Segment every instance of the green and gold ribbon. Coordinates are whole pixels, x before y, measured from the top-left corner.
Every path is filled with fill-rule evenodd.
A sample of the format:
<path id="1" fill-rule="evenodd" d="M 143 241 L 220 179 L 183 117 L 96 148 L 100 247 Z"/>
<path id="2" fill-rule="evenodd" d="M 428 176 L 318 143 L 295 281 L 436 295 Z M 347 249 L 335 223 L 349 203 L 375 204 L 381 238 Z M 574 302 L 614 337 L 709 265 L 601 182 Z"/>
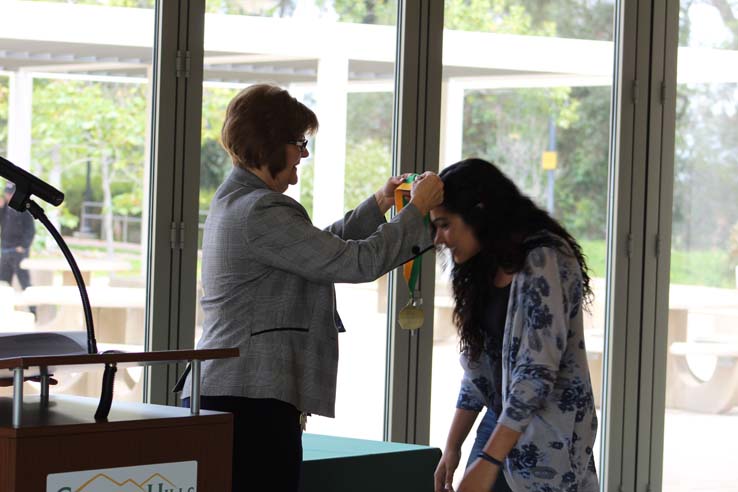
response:
<path id="1" fill-rule="evenodd" d="M 412 298 L 422 265 L 422 256 L 417 256 L 403 265 L 403 274 L 409 289 L 410 298 Z M 409 192 L 412 188 L 412 184 L 418 176 L 418 174 L 411 174 L 395 189 L 395 206 L 398 214 L 409 202 L 409 195 L 405 192 Z"/>
<path id="2" fill-rule="evenodd" d="M 409 299 L 408 303 L 400 312 L 398 316 L 398 322 L 403 329 L 414 330 L 422 326 L 424 318 L 424 314 L 422 310 L 419 306 L 422 300 L 418 301 L 415 297 L 415 289 L 419 278 L 422 265 L 422 256 L 419 255 L 403 264 L 403 275 L 408 286 L 409 292 Z M 395 202 L 396 212 L 398 213 L 406 206 L 409 201 L 409 196 L 408 192 L 412 189 L 412 184 L 417 178 L 419 174 L 410 174 L 395 190 Z M 427 224 L 429 220 L 427 216 L 423 219 Z"/>

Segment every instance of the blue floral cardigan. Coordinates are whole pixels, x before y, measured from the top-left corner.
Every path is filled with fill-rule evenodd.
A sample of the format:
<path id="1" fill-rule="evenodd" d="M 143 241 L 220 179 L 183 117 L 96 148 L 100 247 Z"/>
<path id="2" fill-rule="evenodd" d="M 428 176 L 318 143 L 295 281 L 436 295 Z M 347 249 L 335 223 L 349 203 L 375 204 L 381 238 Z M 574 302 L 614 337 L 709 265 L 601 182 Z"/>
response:
<path id="1" fill-rule="evenodd" d="M 523 434 L 504 462 L 505 477 L 512 490 L 538 492 L 597 492 L 599 488 L 592 451 L 597 429 L 597 422 L 583 333 L 581 271 L 576 258 L 549 247 L 538 247 L 529 253 L 523 269 L 515 277 L 511 286 L 503 343 L 501 365 L 498 354 L 483 353 L 477 361 L 470 361 L 462 354 L 461 360 L 464 373 L 457 407 L 477 411 L 484 407 L 499 408 L 500 397 L 502 409 L 497 422 Z M 495 388 L 495 372 L 502 370 L 502 388 Z"/>

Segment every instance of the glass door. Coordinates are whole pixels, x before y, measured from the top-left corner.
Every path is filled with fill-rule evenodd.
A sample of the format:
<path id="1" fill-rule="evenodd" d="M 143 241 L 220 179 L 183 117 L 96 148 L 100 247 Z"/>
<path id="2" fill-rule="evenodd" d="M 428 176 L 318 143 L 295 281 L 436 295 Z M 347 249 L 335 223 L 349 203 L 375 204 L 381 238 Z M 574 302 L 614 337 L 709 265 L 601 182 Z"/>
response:
<path id="1" fill-rule="evenodd" d="M 594 302 L 585 314 L 586 347 L 598 414 L 602 404 L 603 352 L 605 337 L 605 279 L 606 269 L 608 173 L 610 157 L 611 90 L 613 86 L 615 3 L 611 1 L 585 2 L 540 2 L 536 1 L 468 2 L 446 0 L 444 17 L 443 88 L 439 169 L 465 158 L 478 157 L 495 162 L 531 198 L 563 224 L 583 248 L 590 271 Z M 443 449 L 455 409 L 463 372 L 459 363 L 459 339 L 452 319 L 453 303 L 445 255 L 438 255 L 436 272 L 430 444 Z M 475 425 L 462 446 L 462 462 L 454 477 L 459 481 L 474 440 Z M 598 463 L 601 424 L 594 452 Z"/>
<path id="2" fill-rule="evenodd" d="M 738 11 L 738 1 L 691 2 L 683 0 L 680 4 L 679 38 L 677 76 L 672 229 L 667 348 L 663 462 L 663 490 L 678 492 L 705 490 L 735 490 L 738 479 L 735 458 L 738 453 L 738 202 L 733 198 L 738 192 L 738 77 L 738 27 L 735 21 Z"/>
<path id="3" fill-rule="evenodd" d="M 137 7 L 109 7 L 107 2 L 64 1 L 52 2 L 18 1 L 0 3 L 0 18 L 7 20 L 0 35 L 0 154 L 66 193 L 64 202 L 58 209 L 40 203 L 69 245 L 79 265 L 88 288 L 99 350 L 141 351 L 144 347 L 147 267 L 148 179 L 150 172 L 151 78 L 155 27 L 154 1 L 135 2 Z M 66 261 L 50 235 L 40 223 L 25 224 L 22 219 L 3 222 L 2 245 L 3 278 L 0 282 L 0 332 L 81 331 L 85 329 L 80 297 Z M 92 371 L 60 377 L 54 393 L 99 396 L 100 375 Z M 142 401 L 143 373 L 139 367 L 117 371 L 116 400 Z M 28 393 L 37 391 L 36 383 L 26 383 Z"/>
<path id="4" fill-rule="evenodd" d="M 309 143 L 310 156 L 299 165 L 299 182 L 285 192 L 304 205 L 316 226 L 323 227 L 335 221 L 378 189 L 392 173 L 392 145 L 397 1 L 356 3 L 341 1 L 331 2 L 315 1 L 285 2 L 252 0 L 235 2 L 208 1 L 206 5 L 200 188 L 199 201 L 201 234 L 213 194 L 232 168 L 230 160 L 218 142 L 227 102 L 241 89 L 256 83 L 273 83 L 285 88 L 317 114 L 321 129 Z M 382 440 L 383 436 L 387 342 L 387 276 L 374 282 L 354 285 L 337 285 L 337 308 L 347 332 L 339 336 L 340 356 L 335 420 L 311 416 L 306 427 L 309 432 Z M 196 344 L 202 333 L 202 312 L 198 302 L 195 332 Z M 198 299 L 202 296 L 198 261 Z"/>

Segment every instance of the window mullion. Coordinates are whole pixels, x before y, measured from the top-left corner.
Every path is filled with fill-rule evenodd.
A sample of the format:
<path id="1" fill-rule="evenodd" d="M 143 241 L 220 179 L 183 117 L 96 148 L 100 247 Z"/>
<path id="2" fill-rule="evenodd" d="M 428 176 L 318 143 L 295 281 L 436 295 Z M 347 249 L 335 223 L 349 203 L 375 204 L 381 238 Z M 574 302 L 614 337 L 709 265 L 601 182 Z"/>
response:
<path id="1" fill-rule="evenodd" d="M 420 172 L 437 169 L 440 132 L 441 73 L 442 54 L 443 2 L 423 0 L 399 1 L 398 12 L 398 48 L 396 82 L 394 166 L 395 172 Z M 432 254 L 424 254 L 419 290 L 424 293 L 422 307 L 426 320 L 424 326 L 413 333 L 399 329 L 395 321 L 399 308 L 407 303 L 409 296 L 403 275 L 393 274 L 392 301 L 388 310 L 389 326 L 389 340 L 387 402 L 385 425 L 385 438 L 397 442 L 427 444 L 429 440 L 430 417 L 431 360 L 433 337 L 434 258 Z"/>

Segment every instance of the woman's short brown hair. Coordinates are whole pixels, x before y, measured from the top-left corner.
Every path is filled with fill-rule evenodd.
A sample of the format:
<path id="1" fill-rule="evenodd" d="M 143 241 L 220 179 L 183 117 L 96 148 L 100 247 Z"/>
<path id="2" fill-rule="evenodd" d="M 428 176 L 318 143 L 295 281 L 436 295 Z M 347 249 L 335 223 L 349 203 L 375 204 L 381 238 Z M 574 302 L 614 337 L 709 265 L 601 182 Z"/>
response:
<path id="1" fill-rule="evenodd" d="M 301 139 L 307 134 L 314 134 L 318 128 L 318 121 L 314 112 L 298 101 L 282 88 L 268 84 L 256 84 L 248 87 L 239 92 L 228 104 L 221 134 L 221 143 L 232 159 L 234 165 L 244 168 L 260 168 L 266 166 L 273 177 L 286 167 L 285 143 Z"/>

